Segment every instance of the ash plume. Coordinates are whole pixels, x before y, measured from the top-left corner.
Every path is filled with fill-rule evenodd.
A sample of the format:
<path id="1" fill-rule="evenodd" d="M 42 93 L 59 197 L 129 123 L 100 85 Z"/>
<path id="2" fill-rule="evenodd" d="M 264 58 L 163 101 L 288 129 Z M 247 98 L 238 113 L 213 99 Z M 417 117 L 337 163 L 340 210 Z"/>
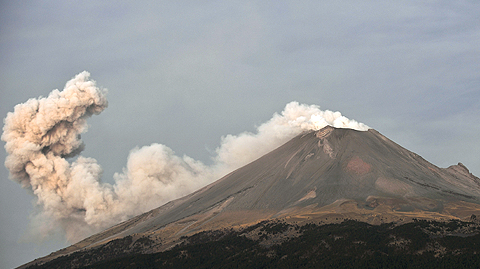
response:
<path id="1" fill-rule="evenodd" d="M 129 154 L 127 165 L 122 172 L 114 174 L 114 184 L 101 183 L 102 169 L 95 159 L 79 156 L 84 147 L 80 135 L 87 131 L 87 118 L 95 114 L 99 114 L 107 107 L 106 90 L 97 87 L 95 81 L 89 79 L 90 74 L 85 71 L 68 81 L 62 91 L 54 90 L 48 96 L 30 100 L 15 107 L 4 120 L 3 132 L 1 139 L 6 142 L 5 147 L 8 155 L 4 164 L 10 172 L 10 178 L 33 192 L 36 197 L 36 202 L 41 211 L 32 218 L 32 227 L 43 234 L 63 230 L 68 240 L 72 242 L 134 216 L 159 206 L 171 200 L 185 195 L 217 179 L 221 176 L 260 157 L 279 146 L 303 131 L 310 130 L 318 130 L 328 125 L 365 131 L 368 126 L 346 118 L 338 112 L 322 111 L 318 106 L 300 104 L 296 102 L 290 102 L 280 114 L 274 114 L 270 120 L 258 127 L 256 133 L 247 132 L 223 137 L 214 157 L 214 163 L 208 166 L 187 156 L 179 157 L 168 146 L 157 144 L 133 149 Z M 78 157 L 73 161 L 69 161 L 73 157 Z"/>

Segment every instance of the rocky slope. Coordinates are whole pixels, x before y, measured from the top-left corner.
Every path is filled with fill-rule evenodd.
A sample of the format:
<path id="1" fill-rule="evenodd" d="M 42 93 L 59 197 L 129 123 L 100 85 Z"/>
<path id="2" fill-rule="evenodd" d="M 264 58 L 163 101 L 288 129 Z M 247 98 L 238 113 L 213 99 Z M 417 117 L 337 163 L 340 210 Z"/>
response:
<path id="1" fill-rule="evenodd" d="M 71 246 L 29 264 L 40 263 L 77 251 L 93 250 L 114 240 L 129 238 L 136 242 L 140 239 L 151 244 L 147 246 L 137 245 L 136 253 L 154 253 L 168 250 L 182 242 L 181 238 L 200 232 L 227 228 L 242 229 L 266 220 L 281 220 L 288 224 L 325 223 L 340 223 L 346 218 L 374 224 L 394 222 L 398 224 L 407 223 L 415 219 L 442 220 L 470 218 L 472 214 L 480 215 L 480 179 L 472 175 L 464 165 L 458 164 L 445 169 L 437 167 L 416 154 L 405 149 L 372 129 L 366 132 L 326 127 L 319 131 L 304 133 L 255 161 L 227 175 L 215 182 L 189 195 L 122 223 Z"/>

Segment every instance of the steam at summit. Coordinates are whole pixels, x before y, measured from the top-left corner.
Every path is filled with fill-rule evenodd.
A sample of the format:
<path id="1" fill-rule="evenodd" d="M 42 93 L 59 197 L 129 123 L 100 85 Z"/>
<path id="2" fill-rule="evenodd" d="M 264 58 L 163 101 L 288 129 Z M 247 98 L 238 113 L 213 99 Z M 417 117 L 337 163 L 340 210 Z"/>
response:
<path id="1" fill-rule="evenodd" d="M 114 174 L 114 184 L 101 183 L 102 169 L 95 159 L 79 156 L 84 148 L 80 135 L 87 131 L 87 119 L 91 116 L 100 114 L 108 105 L 105 89 L 98 88 L 88 72 L 83 71 L 68 82 L 62 91 L 54 90 L 48 96 L 30 100 L 15 107 L 4 120 L 3 133 L 1 139 L 6 142 L 5 147 L 8 154 L 4 164 L 10 172 L 10 178 L 33 192 L 36 197 L 36 202 L 42 210 L 33 219 L 33 226 L 45 233 L 62 229 L 66 234 L 68 240 L 74 241 L 136 215 L 159 206 L 168 201 L 185 195 L 217 179 L 221 176 L 254 160 L 274 149 L 303 131 L 320 129 L 328 125 L 340 128 L 347 128 L 365 131 L 370 127 L 342 116 L 340 112 L 322 111 L 318 106 L 301 104 L 294 102 L 288 103 L 280 114 L 275 113 L 271 119 L 258 127 L 256 133 L 245 132 L 237 135 L 228 135 L 222 138 L 212 165 L 208 166 L 187 156 L 179 157 L 167 146 L 158 144 L 132 149 L 123 172 Z"/>

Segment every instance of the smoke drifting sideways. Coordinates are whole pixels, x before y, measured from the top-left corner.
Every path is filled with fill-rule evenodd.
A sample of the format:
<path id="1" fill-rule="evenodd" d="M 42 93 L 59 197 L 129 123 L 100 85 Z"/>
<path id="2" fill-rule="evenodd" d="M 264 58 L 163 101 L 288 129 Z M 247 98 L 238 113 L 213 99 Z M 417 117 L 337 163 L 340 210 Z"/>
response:
<path id="1" fill-rule="evenodd" d="M 79 155 L 84 148 L 80 135 L 87 131 L 87 119 L 94 114 L 100 114 L 108 105 L 105 89 L 98 88 L 88 72 L 84 71 L 68 81 L 62 91 L 54 90 L 45 98 L 31 99 L 22 104 L 16 105 L 13 112 L 8 113 L 4 121 L 3 133 L 1 139 L 6 142 L 5 147 L 8 155 L 4 164 L 10 172 L 10 178 L 33 192 L 38 209 L 31 219 L 31 234 L 42 240 L 39 236 L 64 233 L 69 242 L 75 242 L 89 235 L 159 206 L 171 200 L 184 196 L 234 170 L 258 158 L 279 146 L 303 131 L 320 129 L 328 125 L 340 128 L 349 128 L 362 131 L 369 130 L 368 126 L 342 116 L 340 112 L 322 111 L 318 106 L 301 104 L 294 102 L 288 103 L 280 115 L 275 113 L 271 119 L 258 127 L 256 133 L 246 132 L 236 135 L 228 135 L 221 138 L 221 143 L 213 157 L 214 163 L 208 166 L 187 156 L 180 157 L 175 155 L 174 151 L 164 145 L 156 144 L 133 149 L 129 155 L 126 166 L 122 172 L 114 174 L 114 184 L 101 182 L 102 169 L 95 159 L 83 157 Z"/>

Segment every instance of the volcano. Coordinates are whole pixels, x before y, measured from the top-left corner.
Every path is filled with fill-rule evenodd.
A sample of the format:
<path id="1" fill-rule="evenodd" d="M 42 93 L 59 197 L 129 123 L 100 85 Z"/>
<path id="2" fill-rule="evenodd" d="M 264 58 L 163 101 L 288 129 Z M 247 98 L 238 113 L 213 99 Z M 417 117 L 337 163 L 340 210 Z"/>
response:
<path id="1" fill-rule="evenodd" d="M 229 228 L 249 227 L 262 221 L 277 220 L 298 224 L 311 223 L 334 223 L 351 219 L 371 224 L 392 223 L 406 223 L 419 219 L 443 221 L 453 219 L 467 219 L 480 212 L 480 179 L 471 174 L 462 163 L 445 168 L 440 168 L 430 163 L 418 155 L 400 146 L 373 129 L 359 131 L 328 126 L 320 130 L 302 133 L 283 145 L 249 164 L 234 171 L 213 183 L 191 194 L 119 224 L 64 249 L 30 263 L 40 264 L 58 257 L 80 251 L 92 251 L 120 239 L 130 237 L 135 241 L 145 237 L 153 243 L 141 249 L 140 253 L 153 253 L 165 251 L 181 243 L 184 237 L 201 232 Z"/>

